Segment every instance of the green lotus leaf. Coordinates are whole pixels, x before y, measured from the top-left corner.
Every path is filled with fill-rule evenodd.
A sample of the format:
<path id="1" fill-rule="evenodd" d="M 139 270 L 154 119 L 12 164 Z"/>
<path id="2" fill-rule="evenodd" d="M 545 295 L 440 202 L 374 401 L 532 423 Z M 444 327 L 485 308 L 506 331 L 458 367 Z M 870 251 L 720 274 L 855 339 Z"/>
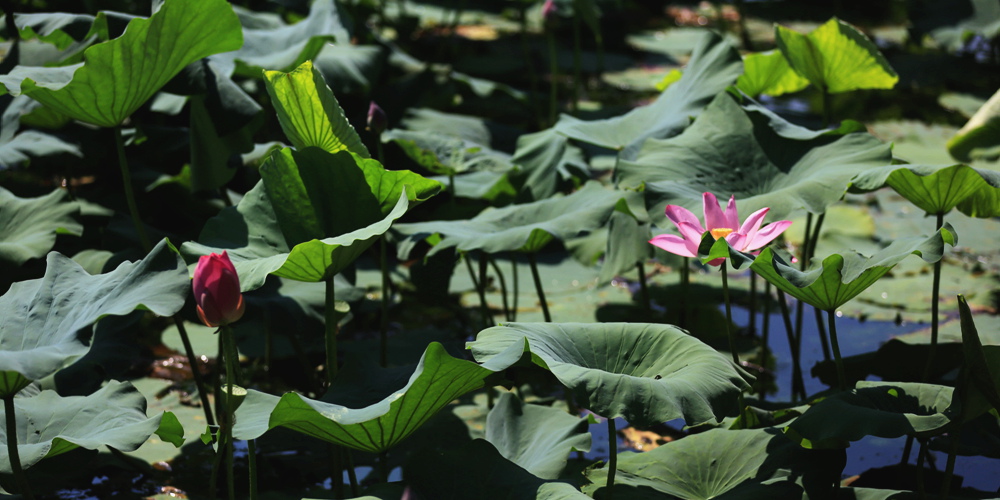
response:
<path id="1" fill-rule="evenodd" d="M 749 54 L 743 57 L 744 67 L 744 72 L 738 79 L 736 85 L 739 90 L 750 96 L 767 95 L 776 96 L 800 91 L 808 86 L 809 80 L 805 79 L 792 69 L 784 55 L 778 50 Z"/>
<path id="2" fill-rule="evenodd" d="M 442 185 L 408 171 L 387 171 L 375 160 L 365 159 L 347 151 L 332 154 L 311 146 L 303 150 L 284 149 L 274 152 L 260 169 L 263 180 L 247 193 L 237 206 L 225 209 L 205 225 L 199 243 L 187 242 L 181 248 L 187 258 L 227 250 L 241 278 L 241 286 L 245 292 L 261 287 L 268 274 L 304 281 L 320 281 L 341 271 L 366 249 L 411 207 L 437 193 Z"/>
<path id="3" fill-rule="evenodd" d="M 594 324 L 504 323 L 499 326 L 483 330 L 469 346 L 478 361 L 485 362 L 507 352 L 513 345 L 524 345 L 525 352 L 530 352 L 534 363 L 551 371 L 572 393 L 581 406 L 607 418 L 623 417 L 634 426 L 645 427 L 679 418 L 691 425 L 721 421 L 722 417 L 737 413 L 737 396 L 754 379 L 729 359 L 677 327 L 669 325 L 626 323 L 606 323 Z"/>
<path id="4" fill-rule="evenodd" d="M 46 390 L 33 397 L 15 397 L 17 447 L 22 468 L 29 468 L 43 459 L 55 456 L 77 448 L 96 449 L 105 445 L 124 452 L 134 451 L 160 428 L 162 414 L 152 418 L 146 417 L 146 398 L 129 383 L 113 381 L 89 396 L 60 397 L 55 391 Z M 4 452 L 0 457 L 0 472 L 11 474 L 12 470 L 8 454 Z M 0 437 L 6 450 L 7 436 L 5 427 L 0 429 Z"/>
<path id="5" fill-rule="evenodd" d="M 556 408 L 523 403 L 513 393 L 503 393 L 488 414 L 486 422 L 485 439 L 496 447 L 502 456 L 539 478 L 552 480 L 558 479 L 566 465 L 569 454 L 573 451 L 591 451 L 591 435 L 588 430 L 589 420 L 576 417 Z"/>
<path id="6" fill-rule="evenodd" d="M 807 35 L 802 34 L 779 25 L 775 25 L 775 37 L 778 47 L 792 68 L 821 90 L 830 93 L 840 93 L 858 89 L 892 89 L 899 78 L 875 45 L 862 33 L 852 26 L 834 17 Z"/>
<path id="7" fill-rule="evenodd" d="M 969 120 L 948 143 L 948 151 L 952 156 L 960 161 L 969 162 L 982 151 L 987 151 L 989 156 L 995 156 L 1000 150 L 1000 89 L 969 119 Z"/>
<path id="8" fill-rule="evenodd" d="M 289 73 L 277 71 L 264 71 L 264 77 L 267 91 L 276 110 L 281 127 L 292 144 L 300 150 L 312 146 L 331 153 L 346 150 L 365 158 L 369 158 L 369 153 L 357 133 L 347 120 L 339 103 L 318 70 L 314 69 L 311 61 L 306 61 Z"/>
<path id="9" fill-rule="evenodd" d="M 554 481 L 544 481 L 503 457 L 493 445 L 481 439 L 476 439 L 456 448 L 441 451 L 432 449 L 415 456 L 405 467 L 404 474 L 416 494 L 423 498 L 432 498 L 438 500 L 457 500 L 473 498 L 480 500 L 532 499 L 541 500 L 586 500 L 590 498 L 570 484 Z"/>
<path id="10" fill-rule="evenodd" d="M 75 219 L 79 214 L 79 205 L 73 202 L 67 201 L 68 193 L 64 190 L 58 189 L 47 195 L 36 198 L 20 198 L 0 187 L 0 261 L 6 266 L 19 266 L 30 259 L 42 257 L 54 247 L 58 234 L 83 235 L 83 226 Z"/>
<path id="11" fill-rule="evenodd" d="M 548 198 L 557 192 L 559 182 L 577 178 L 585 179 L 589 177 L 589 171 L 581 150 L 570 143 L 567 137 L 559 133 L 554 129 L 548 129 L 535 133 L 522 135 L 517 141 L 517 147 L 511 161 L 520 168 L 511 175 L 519 190 L 522 194 L 521 198 L 526 201 L 536 201 Z"/>
<path id="12" fill-rule="evenodd" d="M 27 95 L 51 108 L 78 120 L 106 127 L 116 127 L 188 64 L 209 55 L 238 49 L 242 43 L 242 34 L 238 20 L 228 2 L 221 0 L 166 0 L 150 18 L 134 18 L 121 37 L 89 47 L 83 54 L 84 63 L 61 67 L 18 67 L 0 79 L 10 93 Z"/>
<path id="13" fill-rule="evenodd" d="M 488 253 L 506 251 L 537 252 L 553 239 L 563 240 L 602 227 L 611 215 L 620 200 L 638 197 L 638 193 L 608 189 L 593 181 L 569 196 L 558 196 L 540 201 L 494 209 L 488 209 L 470 220 L 421 222 L 395 225 L 395 230 L 407 236 L 408 244 L 401 244 L 399 250 L 401 258 L 406 258 L 413 243 L 423 240 L 434 234 L 440 234 L 444 239 L 432 248 L 429 255 L 454 247 L 460 251 L 481 250 Z"/>
<path id="14" fill-rule="evenodd" d="M 902 196 L 929 214 L 944 214 L 957 207 L 967 215 L 982 218 L 994 217 L 1000 215 L 1000 173 L 990 170 L 976 169 L 963 164 L 930 166 L 926 165 L 910 165 L 893 165 L 865 171 L 859 174 L 850 182 L 849 191 L 856 193 L 873 191 L 888 185 Z M 983 193 L 980 198 L 969 199 L 979 192 Z"/>
<path id="15" fill-rule="evenodd" d="M 30 158 L 62 154 L 67 154 L 80 157 L 82 153 L 79 146 L 64 141 L 56 136 L 33 130 L 18 132 L 21 126 L 22 117 L 35 110 L 44 109 L 41 104 L 24 96 L 20 96 L 12 98 L 2 98 L 9 103 L 0 118 L 0 170 L 26 163 Z"/>
<path id="16" fill-rule="evenodd" d="M 795 441 L 805 448 L 843 448 L 867 436 L 894 438 L 909 435 L 916 437 L 927 437 L 945 432 L 952 423 L 956 422 L 961 412 L 958 405 L 953 405 L 953 388 L 931 384 L 888 382 L 871 382 L 861 381 L 850 391 L 835 394 L 820 401 L 788 425 L 785 432 Z"/>
<path id="17" fill-rule="evenodd" d="M 846 121 L 839 130 L 813 131 L 792 124 L 760 106 L 739 106 L 729 94 L 722 94 L 715 98 L 693 124 L 677 137 L 664 140 L 651 139 L 645 142 L 635 161 L 622 161 L 619 166 L 619 185 L 624 188 L 644 186 L 647 206 L 654 223 L 662 227 L 669 225 L 664 213 L 666 204 L 679 205 L 700 214 L 702 210 L 702 192 L 714 192 L 720 199 L 735 195 L 740 213 L 746 215 L 764 207 L 771 207 L 768 216 L 771 220 L 786 218 L 803 208 L 813 213 L 820 213 L 843 196 L 852 176 L 867 169 L 892 164 L 891 148 L 866 132 L 862 124 Z"/>
<path id="18" fill-rule="evenodd" d="M 124 315 L 140 307 L 165 317 L 174 314 L 183 306 L 190 284 L 183 262 L 168 241 L 162 240 L 142 261 L 122 263 L 112 272 L 93 276 L 67 257 L 54 252 L 48 255 L 45 275 L 39 279 L 14 283 L 0 299 L 0 317 L 5 318 L 0 325 L 0 378 L 21 376 L 29 380 L 38 380 L 55 372 L 71 359 L 86 353 L 89 348 L 77 331 L 108 315 Z"/>
<path id="19" fill-rule="evenodd" d="M 708 102 L 734 82 L 742 72 L 742 60 L 735 48 L 717 34 L 709 32 L 702 37 L 694 52 L 681 80 L 668 87 L 652 104 L 634 109 L 624 115 L 608 119 L 585 121 L 563 114 L 555 127 L 556 131 L 572 139 L 619 151 L 622 159 L 633 159 L 643 143 L 650 138 L 665 138 L 675 135 L 688 126 L 691 117 L 699 114 Z"/>
<path id="20" fill-rule="evenodd" d="M 888 272 L 892 267 L 911 254 L 917 254 L 926 262 L 935 262 L 942 257 L 946 244 L 953 246 L 957 243 L 957 236 L 950 224 L 946 223 L 944 227 L 929 237 L 922 236 L 896 239 L 888 246 L 870 257 L 852 252 L 831 255 L 823 259 L 820 267 L 803 272 L 786 263 L 769 248 L 765 248 L 756 259 L 749 255 L 732 251 L 734 266 L 740 267 L 752 260 L 751 269 L 783 291 L 821 310 L 833 311 L 859 294 Z"/>
<path id="21" fill-rule="evenodd" d="M 419 165 L 434 173 L 442 175 L 453 175 L 466 172 L 481 171 L 504 172 L 511 170 L 514 166 L 509 155 L 468 139 L 445 134 L 432 130 L 406 130 L 395 129 L 384 132 L 381 136 L 384 143 L 394 142 L 402 149 L 404 153 Z"/>
<path id="22" fill-rule="evenodd" d="M 736 430 L 714 429 L 673 441 L 644 453 L 623 452 L 619 455 L 614 490 L 616 498 L 708 500 L 715 498 L 735 499 L 800 498 L 813 487 L 830 490 L 838 479 L 843 463 L 837 452 L 821 451 L 804 449 L 782 435 L 778 429 Z M 607 467 L 585 471 L 592 484 L 583 487 L 585 492 L 596 498 L 606 498 Z"/>
<path id="23" fill-rule="evenodd" d="M 54 45 L 59 51 L 65 51 L 78 44 L 85 44 L 88 39 L 95 35 L 101 30 L 95 25 L 96 17 L 91 15 L 61 12 L 46 12 L 44 13 L 19 13 L 15 15 L 15 24 L 20 32 L 20 39 L 25 40 L 35 39 Z M 104 16 L 100 12 L 97 16 Z"/>
<path id="24" fill-rule="evenodd" d="M 285 427 L 328 442 L 359 450 L 377 452 L 388 450 L 411 434 L 438 411 L 451 403 L 455 398 L 484 386 L 485 379 L 520 359 L 523 347 L 517 346 L 499 355 L 491 362 L 480 365 L 450 356 L 441 344 L 434 342 L 428 346 L 420 361 L 409 375 L 398 369 L 381 370 L 372 366 L 361 370 L 350 370 L 346 367 L 325 396 L 323 401 L 312 400 L 291 392 L 279 397 L 252 390 L 237 411 L 233 435 L 238 439 L 255 439 L 274 427 Z"/>
<path id="25" fill-rule="evenodd" d="M 962 349 L 964 356 L 965 368 L 957 389 L 962 398 L 963 405 L 966 410 L 962 417 L 966 420 L 970 420 L 991 409 L 995 412 L 1000 411 L 1000 367 L 1000 346 L 994 345 L 983 346 L 967 302 L 963 296 L 958 295 L 962 337 Z"/>

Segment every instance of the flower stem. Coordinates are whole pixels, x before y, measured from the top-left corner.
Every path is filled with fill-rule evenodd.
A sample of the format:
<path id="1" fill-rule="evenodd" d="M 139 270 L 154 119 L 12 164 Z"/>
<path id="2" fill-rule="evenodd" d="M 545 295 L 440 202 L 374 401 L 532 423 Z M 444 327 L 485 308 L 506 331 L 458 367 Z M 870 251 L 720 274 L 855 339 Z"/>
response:
<path id="1" fill-rule="evenodd" d="M 507 321 L 514 321 L 511 317 L 511 311 L 509 306 L 506 283 L 504 275 L 493 258 L 489 258 L 489 264 L 497 275 L 501 290 L 501 294 L 504 313 L 504 319 Z"/>
<path id="2" fill-rule="evenodd" d="M 545 323 L 552 322 L 551 318 L 538 270 L 535 254 L 529 252 L 528 255 L 529 262 L 536 290 L 541 306 Z"/>
<path id="3" fill-rule="evenodd" d="M 736 345 L 735 333 L 732 326 L 732 322 L 731 303 L 728 284 L 728 261 L 724 260 L 720 266 L 722 278 L 723 290 L 723 294 L 726 316 L 726 326 L 729 348 L 735 365 L 740 366 L 740 361 Z M 745 405 L 742 391 L 740 391 L 738 398 L 740 421 L 740 428 L 746 428 L 747 421 L 744 412 Z"/>
<path id="4" fill-rule="evenodd" d="M 388 317 L 390 286 L 390 282 L 385 235 L 380 238 L 380 256 L 382 293 L 381 299 L 380 338 L 380 364 L 383 368 L 387 366 L 388 330 Z"/>
<path id="5" fill-rule="evenodd" d="M 21 494 L 28 500 L 35 500 L 21 465 L 19 453 L 17 446 L 17 435 L 16 410 L 14 404 L 14 400 L 15 394 L 9 394 L 3 398 L 4 404 L 6 427 L 6 435 L 8 456 L 12 471 Z"/>
<path id="6" fill-rule="evenodd" d="M 326 365 L 326 379 L 327 387 L 331 385 L 338 372 L 337 359 L 337 333 L 338 328 L 336 314 L 334 274 L 326 278 L 325 303 L 325 335 Z"/>
<path id="7" fill-rule="evenodd" d="M 235 476 L 233 458 L 234 448 L 232 428 L 234 421 L 234 409 L 233 387 L 236 382 L 236 372 L 238 365 L 238 351 L 232 329 L 229 325 L 225 325 L 220 328 L 224 353 L 224 361 L 226 373 L 226 386 L 224 392 L 224 401 L 226 416 L 224 430 L 227 476 L 227 488 L 230 500 L 235 500 Z"/>
<path id="8" fill-rule="evenodd" d="M 204 412 L 207 424 L 212 427 L 216 424 L 212 414 L 212 410 L 199 367 L 197 358 L 195 356 L 194 351 L 182 319 L 176 315 L 172 317 L 176 326 L 184 348 L 186 356 L 188 360 Z"/>
<path id="9" fill-rule="evenodd" d="M 152 248 L 151 244 L 140 217 L 133 190 L 130 173 L 124 149 L 124 142 L 120 126 L 115 126 L 114 131 L 120 167 L 126 199 L 133 223 L 143 249 L 148 253 Z"/>
<path id="10" fill-rule="evenodd" d="M 613 499 L 613 488 L 615 480 L 617 465 L 617 435 L 615 423 L 613 418 L 609 417 L 607 419 L 609 452 L 608 473 L 606 487 L 608 492 L 606 498 Z"/>
<path id="11" fill-rule="evenodd" d="M 939 330 L 939 301 L 942 264 L 943 257 L 933 265 L 932 292 L 931 313 L 932 317 L 931 330 L 931 342 L 921 381 L 926 382 L 929 380 L 934 358 L 934 353 L 937 347 Z M 936 214 L 936 230 L 939 231 L 943 226 L 943 222 L 944 212 Z"/>
<path id="12" fill-rule="evenodd" d="M 646 276 L 644 269 L 644 265 L 642 261 L 636 262 L 636 264 L 640 288 L 642 304 L 644 313 L 647 321 L 652 319 L 652 313 L 650 299 Z"/>
<path id="13" fill-rule="evenodd" d="M 835 309 L 827 310 L 831 344 L 833 351 L 836 366 L 838 381 L 838 389 L 844 392 L 847 388 L 847 384 L 845 371 L 843 361 L 841 354 L 836 330 L 835 313 Z"/>
<path id="14" fill-rule="evenodd" d="M 678 322 L 680 327 L 687 327 L 686 323 L 688 306 L 687 298 L 689 294 L 690 282 L 690 257 L 682 257 L 681 274 L 681 289 L 680 312 Z"/>

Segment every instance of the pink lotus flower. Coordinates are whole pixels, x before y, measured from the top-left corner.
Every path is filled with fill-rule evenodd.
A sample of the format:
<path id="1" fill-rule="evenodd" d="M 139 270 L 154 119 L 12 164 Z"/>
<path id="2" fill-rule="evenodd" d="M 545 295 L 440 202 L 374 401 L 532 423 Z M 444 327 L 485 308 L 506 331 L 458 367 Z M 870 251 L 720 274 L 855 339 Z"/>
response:
<path id="1" fill-rule="evenodd" d="M 193 294 L 197 305 L 197 311 L 200 319 L 209 327 L 215 327 L 232 323 L 241 318 L 244 312 L 244 303 L 237 272 L 225 251 L 221 255 L 213 253 L 209 255 L 200 257 L 192 279 Z"/>
<path id="2" fill-rule="evenodd" d="M 788 228 L 791 222 L 786 220 L 775 222 L 761 228 L 762 222 L 769 209 L 765 207 L 753 213 L 740 226 L 734 196 L 731 197 L 725 210 L 721 210 L 717 199 L 712 193 L 704 192 L 703 197 L 705 227 L 703 227 L 697 217 L 687 209 L 676 205 L 668 205 L 665 210 L 666 216 L 677 226 L 681 236 L 666 234 L 654 237 L 648 242 L 668 252 L 687 257 L 697 257 L 703 234 L 708 232 L 716 239 L 725 238 L 732 247 L 740 251 L 753 253 L 773 240 Z M 715 259 L 708 263 L 718 267 L 725 259 Z"/>

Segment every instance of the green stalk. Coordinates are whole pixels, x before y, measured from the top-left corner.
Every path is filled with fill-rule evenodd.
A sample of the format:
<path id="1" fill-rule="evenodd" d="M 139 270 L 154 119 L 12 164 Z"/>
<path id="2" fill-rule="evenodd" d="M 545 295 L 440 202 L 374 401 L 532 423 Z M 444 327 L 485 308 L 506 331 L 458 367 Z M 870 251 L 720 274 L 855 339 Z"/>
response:
<path id="1" fill-rule="evenodd" d="M 234 450 L 232 432 L 232 428 L 234 420 L 233 388 L 235 381 L 236 366 L 238 362 L 238 355 L 231 327 L 225 325 L 220 328 L 224 353 L 224 359 L 226 374 L 226 388 L 224 392 L 224 401 L 226 416 L 224 430 L 227 476 L 227 489 L 230 500 L 235 500 L 235 478 L 233 458 Z"/>
<path id="2" fill-rule="evenodd" d="M 681 289 L 680 312 L 678 322 L 681 327 L 687 327 L 686 322 L 688 306 L 687 298 L 689 294 L 690 282 L 690 268 L 689 257 L 682 257 L 681 276 Z"/>
<path id="3" fill-rule="evenodd" d="M 499 267 L 496 263 L 494 259 L 490 258 L 489 263 L 497 275 L 501 290 L 502 301 L 504 313 L 504 319 L 507 321 L 513 321 L 508 301 L 507 290 L 505 278 Z"/>
<path id="4" fill-rule="evenodd" d="M 346 448 L 342 448 L 343 453 L 346 460 L 346 468 L 352 495 L 354 497 L 358 497 L 360 494 L 359 486 L 354 465 L 352 454 L 350 449 Z"/>
<path id="5" fill-rule="evenodd" d="M 636 264 L 641 294 L 641 299 L 643 303 L 643 310 L 647 320 L 652 319 L 652 311 L 650 301 L 650 297 L 643 262 L 639 260 Z"/>
<path id="6" fill-rule="evenodd" d="M 546 34 L 549 56 L 550 99 L 549 106 L 549 126 L 556 124 L 558 101 L 558 93 L 557 89 L 558 77 L 558 65 L 557 54 L 554 35 L 547 29 Z"/>
<path id="7" fill-rule="evenodd" d="M 516 254 L 511 254 L 512 280 L 512 310 L 511 321 L 516 321 L 517 319 L 518 306 L 519 282 Z"/>
<path id="8" fill-rule="evenodd" d="M 778 300 L 784 322 L 789 344 L 793 364 L 792 375 L 792 403 L 797 402 L 800 394 L 804 399 L 804 383 L 802 379 L 802 374 L 799 353 L 796 343 L 789 310 L 785 294 L 780 288 L 777 290 L 778 296 Z"/>
<path id="9" fill-rule="evenodd" d="M 831 344 L 833 351 L 836 367 L 838 379 L 838 388 L 841 392 L 847 390 L 846 376 L 838 340 L 835 324 L 835 309 L 831 309 L 827 310 L 830 334 Z"/>
<path id="10" fill-rule="evenodd" d="M 728 284 L 728 261 L 724 260 L 720 266 L 722 278 L 723 290 L 723 294 L 726 316 L 726 326 L 729 348 L 735 365 L 740 366 L 740 361 L 736 345 L 735 333 L 732 327 L 731 303 Z M 745 407 L 744 398 L 741 390 L 738 397 L 740 420 L 740 428 L 745 428 L 747 422 L 744 410 Z"/>
<path id="11" fill-rule="evenodd" d="M 382 285 L 381 307 L 380 330 L 380 365 L 387 368 L 388 322 L 389 296 L 390 290 L 390 281 L 386 246 L 385 235 L 380 236 L 380 257 Z"/>
<path id="12" fill-rule="evenodd" d="M 381 478 L 384 483 L 388 483 L 389 481 L 390 469 L 388 463 L 388 454 L 386 450 L 381 451 L 378 459 L 379 473 Z"/>
<path id="13" fill-rule="evenodd" d="M 542 309 L 544 320 L 547 323 L 552 321 L 539 274 L 536 259 L 534 253 L 529 252 L 528 255 L 529 262 L 536 290 Z"/>
<path id="14" fill-rule="evenodd" d="M 486 327 L 494 326 L 495 322 L 485 296 L 487 283 L 488 255 L 484 252 L 480 252 L 479 259 L 479 286 L 482 311 L 484 319 L 484 323 Z"/>
<path id="15" fill-rule="evenodd" d="M 826 213 L 824 212 L 817 217 L 814 229 L 809 239 L 810 243 L 806 248 L 805 261 L 807 266 L 812 260 L 815 254 Z M 818 308 L 813 307 L 815 319 L 820 340 L 821 347 L 825 360 L 830 361 L 830 351 L 828 338 L 821 312 Z"/>
<path id="16" fill-rule="evenodd" d="M 770 282 L 765 280 L 764 298 L 765 297 L 762 325 L 762 335 L 761 339 L 762 347 L 759 365 L 763 367 L 766 366 L 769 356 L 769 336 L 771 299 L 770 292 Z M 766 397 L 766 390 L 762 383 L 758 392 L 758 397 L 763 401 Z"/>
<path id="17" fill-rule="evenodd" d="M 249 485 L 249 496 L 250 500 L 258 500 L 258 483 L 257 476 L 256 453 L 255 439 L 247 440 L 248 450 L 248 463 Z"/>
<path id="18" fill-rule="evenodd" d="M 325 303 L 325 339 L 326 361 L 327 365 L 326 374 L 327 388 L 331 385 L 336 376 L 338 371 L 337 360 L 337 325 L 335 295 L 335 289 L 334 274 L 326 278 Z"/>
<path id="19" fill-rule="evenodd" d="M 17 435 L 16 410 L 14 404 L 14 393 L 4 397 L 7 445 L 8 456 L 12 471 L 21 494 L 28 500 L 35 500 L 24 472 L 21 466 L 21 462 L 17 445 Z"/>
<path id="20" fill-rule="evenodd" d="M 339 447 L 329 442 L 327 448 L 331 469 L 331 485 L 337 499 L 344 499 L 344 491 L 341 454 L 339 452 Z"/>
<path id="21" fill-rule="evenodd" d="M 919 498 L 923 500 L 926 498 L 926 493 L 924 477 L 924 465 L 926 454 L 923 440 L 919 440 L 919 446 L 917 454 L 917 464 L 916 479 Z"/>
<path id="22" fill-rule="evenodd" d="M 750 273 L 750 284 L 749 307 L 749 330 L 752 336 L 756 334 L 756 307 L 757 285 L 757 277 L 756 273 Z"/>
<path id="23" fill-rule="evenodd" d="M 480 313 L 482 317 L 482 322 L 485 327 L 489 327 L 490 325 L 488 306 L 485 296 L 484 286 L 476 276 L 476 274 L 472 266 L 471 260 L 467 252 L 463 254 L 463 260 L 465 261 L 468 272 L 479 297 L 480 303 Z"/>
<path id="24" fill-rule="evenodd" d="M 124 140 L 122 135 L 121 126 L 115 126 L 114 131 L 119 159 L 119 164 L 123 181 L 124 189 L 128 206 L 134 226 L 144 251 L 148 253 L 152 248 L 151 244 L 140 217 L 133 190 L 130 173 L 124 149 Z"/>
<path id="25" fill-rule="evenodd" d="M 818 333 L 820 340 L 821 348 L 825 361 L 831 360 L 829 341 L 822 315 L 821 310 L 813 306 L 812 308 L 814 312 Z"/>
<path id="26" fill-rule="evenodd" d="M 212 408 L 210 404 L 204 384 L 193 349 L 182 320 L 178 315 L 173 316 L 174 323 L 178 330 L 192 373 L 203 409 L 208 426 L 215 426 L 215 420 L 212 415 Z"/>
<path id="27" fill-rule="evenodd" d="M 931 314 L 932 312 L 931 335 L 931 343 L 923 373 L 922 381 L 926 382 L 929 380 L 934 358 L 934 353 L 937 347 L 938 342 L 939 324 L 939 304 L 940 286 L 942 263 L 943 257 L 934 263 L 933 268 Z M 936 230 L 939 231 L 943 226 L 943 222 L 944 212 L 936 214 Z"/>
<path id="28" fill-rule="evenodd" d="M 607 421 L 609 440 L 609 466 L 606 487 L 608 491 L 607 498 L 612 500 L 613 496 L 613 488 L 615 480 L 617 465 L 617 442 L 616 427 L 613 418 L 608 417 Z"/>
<path id="29" fill-rule="evenodd" d="M 955 430 L 949 451 L 946 465 L 945 476 L 943 480 L 941 496 L 943 500 L 948 500 L 950 493 L 952 480 L 954 473 L 956 457 L 959 443 L 959 435 L 961 431 L 961 423 Z"/>

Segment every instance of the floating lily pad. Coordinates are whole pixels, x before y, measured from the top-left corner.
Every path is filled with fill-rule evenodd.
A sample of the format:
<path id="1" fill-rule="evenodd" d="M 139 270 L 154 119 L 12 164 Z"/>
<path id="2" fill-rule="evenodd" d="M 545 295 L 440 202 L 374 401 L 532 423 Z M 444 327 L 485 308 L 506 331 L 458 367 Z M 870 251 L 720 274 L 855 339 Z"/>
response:
<path id="1" fill-rule="evenodd" d="M 46 196 L 35 198 L 20 198 L 0 187 L 0 261 L 7 266 L 18 266 L 31 259 L 44 256 L 55 245 L 58 234 L 82 235 L 83 227 L 76 219 L 80 209 L 79 205 L 66 199 L 70 195 L 64 190 L 56 190 Z"/>
<path id="2" fill-rule="evenodd" d="M 485 439 L 494 445 L 502 456 L 539 478 L 552 480 L 558 479 L 566 465 L 569 454 L 573 451 L 591 451 L 591 435 L 588 430 L 590 420 L 578 418 L 560 409 L 524 403 L 511 393 L 503 393 L 494 405 L 487 418 Z"/>
<path id="3" fill-rule="evenodd" d="M 820 213 L 844 195 L 850 179 L 859 172 L 891 163 L 890 147 L 864 131 L 864 126 L 855 122 L 845 122 L 839 130 L 813 131 L 792 124 L 760 106 L 741 107 L 728 93 L 715 98 L 689 128 L 676 137 L 664 140 L 651 139 L 645 142 L 634 161 L 621 161 L 619 180 L 621 187 L 644 186 L 649 213 L 655 224 L 664 227 L 669 224 L 663 212 L 667 204 L 679 205 L 691 210 L 701 212 L 703 192 L 713 192 L 720 196 L 735 195 L 740 213 L 750 213 L 764 207 L 770 207 L 769 218 L 782 219 L 799 210 Z"/>
<path id="4" fill-rule="evenodd" d="M 944 214 L 956 207 L 966 215 L 982 218 L 994 217 L 1000 214 L 1000 173 L 990 170 L 976 169 L 962 164 L 933 166 L 923 165 L 895 165 L 864 171 L 851 180 L 849 190 L 856 193 L 872 191 L 888 186 L 929 214 Z"/>
<path id="5" fill-rule="evenodd" d="M 744 74 L 739 77 L 736 84 L 739 90 L 750 96 L 767 95 L 776 96 L 800 91 L 809 85 L 809 81 L 794 71 L 781 51 L 774 50 L 766 52 L 755 53 L 744 56 Z"/>
<path id="6" fill-rule="evenodd" d="M 34 397 L 19 397 L 14 399 L 17 422 L 17 445 L 22 468 L 29 468 L 45 458 L 52 457 L 79 447 L 91 449 L 107 446 L 126 452 L 135 450 L 160 428 L 162 414 L 152 418 L 146 417 L 146 398 L 129 383 L 113 381 L 93 394 L 86 396 L 61 397 L 54 391 L 43 391 Z M 0 457 L 0 472 L 11 474 L 12 470 L 8 455 L 4 453 Z M 164 428 L 165 435 L 176 429 L 173 425 L 175 418 Z M 7 437 L 5 429 L 0 428 L 0 435 L 6 449 Z"/>
<path id="7" fill-rule="evenodd" d="M 83 63 L 59 67 L 16 67 L 10 74 L 0 77 L 0 81 L 10 93 L 27 95 L 51 108 L 78 120 L 106 127 L 116 127 L 188 64 L 209 55 L 238 49 L 242 43 L 242 32 L 237 18 L 228 2 L 221 0 L 166 0 L 150 18 L 134 18 L 121 37 L 85 49 Z"/>
<path id="8" fill-rule="evenodd" d="M 739 499 L 770 498 L 800 498 L 812 488 L 832 490 L 844 465 L 843 459 L 835 452 L 823 452 L 804 449 L 774 429 L 750 430 L 735 430 L 713 429 L 671 442 L 644 453 L 623 452 L 619 455 L 617 474 L 613 490 L 616 498 L 709 500 L 714 498 Z M 607 498 L 607 468 L 589 469 L 586 473 L 592 483 L 583 489 L 596 498 Z"/>
<path id="9" fill-rule="evenodd" d="M 396 225 L 394 229 L 407 236 L 408 243 L 399 246 L 400 258 L 407 258 L 413 244 L 439 233 L 444 238 L 431 249 L 430 255 L 452 247 L 460 251 L 481 250 L 488 253 L 507 251 L 536 252 L 554 239 L 563 240 L 602 227 L 611 215 L 620 200 L 638 197 L 638 193 L 606 189 L 596 182 L 590 182 L 580 190 L 568 196 L 556 196 L 545 200 L 495 209 L 489 209 L 468 220 L 422 222 Z"/>
<path id="10" fill-rule="evenodd" d="M 274 427 L 285 427 L 325 441 L 364 451 L 379 452 L 387 450 L 411 434 L 421 425 L 457 397 L 483 387 L 486 378 L 516 362 L 521 357 L 522 347 L 517 346 L 499 355 L 491 362 L 481 365 L 449 356 L 442 345 L 436 342 L 429 345 L 407 382 L 398 369 L 376 380 L 363 374 L 353 376 L 346 368 L 325 397 L 329 401 L 316 401 L 291 392 L 280 397 L 252 390 L 237 411 L 233 435 L 239 439 L 255 439 Z"/>
<path id="11" fill-rule="evenodd" d="M 190 284 L 183 262 L 167 241 L 163 240 L 141 261 L 122 264 L 110 273 L 92 276 L 67 257 L 55 252 L 48 254 L 46 272 L 43 278 L 15 283 L 0 299 L 0 315 L 5 319 L 0 325 L 0 378 L 21 377 L 30 380 L 38 380 L 57 371 L 71 359 L 87 352 L 88 346 L 77 332 L 106 315 L 124 315 L 140 307 L 160 315 L 173 315 L 183 306 Z"/>
<path id="12" fill-rule="evenodd" d="M 737 396 L 753 378 L 721 354 L 678 328 L 670 325 L 615 323 L 586 324 L 506 323 L 483 331 L 469 346 L 477 361 L 486 362 L 499 355 L 506 355 L 513 345 L 523 345 L 535 364 L 548 369 L 569 388 L 580 405 L 606 418 L 624 417 L 631 425 L 642 427 L 680 418 L 693 425 L 721 419 L 737 412 Z"/>

